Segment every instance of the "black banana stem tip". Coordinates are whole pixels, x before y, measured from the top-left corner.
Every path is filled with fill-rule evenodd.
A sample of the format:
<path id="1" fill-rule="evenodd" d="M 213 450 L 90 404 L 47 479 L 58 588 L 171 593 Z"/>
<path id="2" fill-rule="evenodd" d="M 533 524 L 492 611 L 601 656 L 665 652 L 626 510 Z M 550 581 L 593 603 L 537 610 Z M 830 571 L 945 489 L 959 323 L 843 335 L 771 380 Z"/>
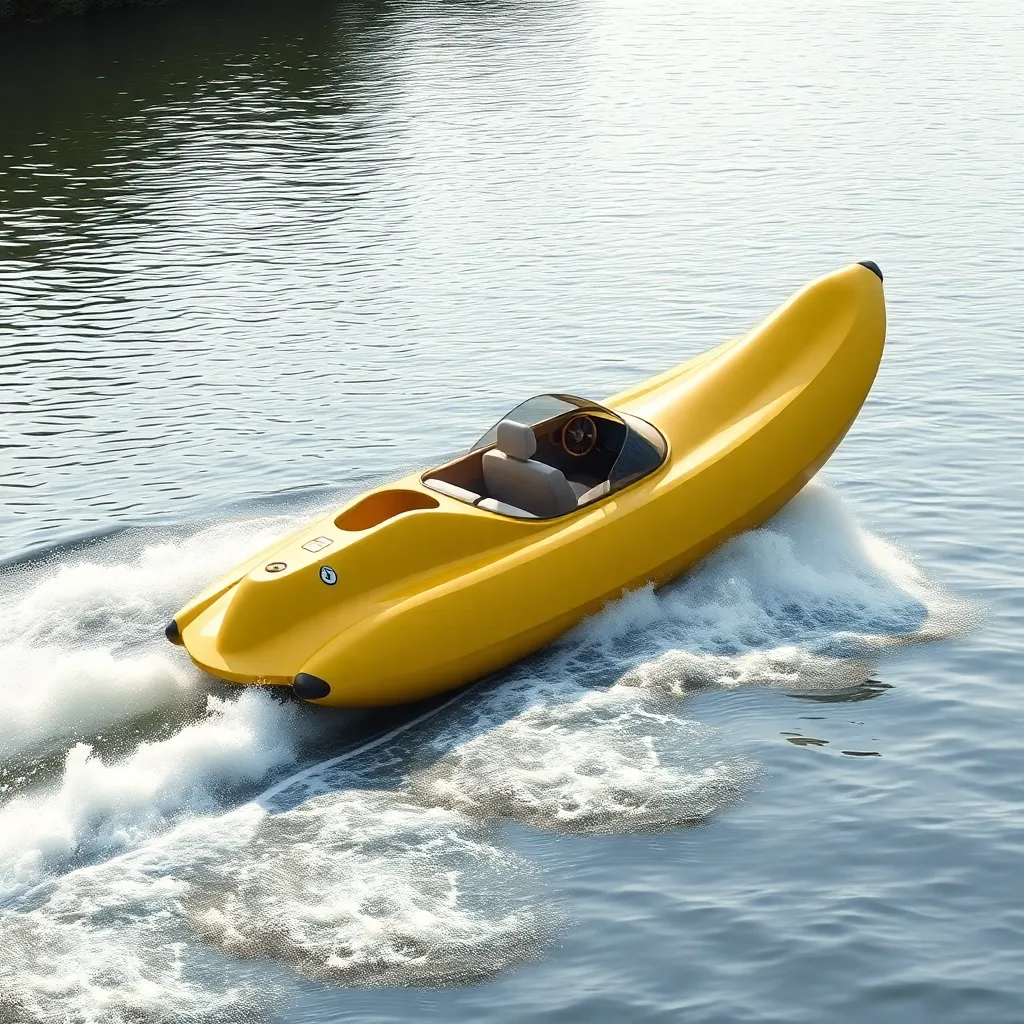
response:
<path id="1" fill-rule="evenodd" d="M 880 281 L 884 280 L 882 272 L 877 263 L 870 260 L 859 261 L 859 265 L 865 267 L 878 277 Z"/>
<path id="2" fill-rule="evenodd" d="M 298 673 L 293 682 L 293 690 L 297 697 L 307 700 L 314 700 L 324 698 L 330 694 L 330 685 L 325 681 L 314 675 L 306 673 Z"/>

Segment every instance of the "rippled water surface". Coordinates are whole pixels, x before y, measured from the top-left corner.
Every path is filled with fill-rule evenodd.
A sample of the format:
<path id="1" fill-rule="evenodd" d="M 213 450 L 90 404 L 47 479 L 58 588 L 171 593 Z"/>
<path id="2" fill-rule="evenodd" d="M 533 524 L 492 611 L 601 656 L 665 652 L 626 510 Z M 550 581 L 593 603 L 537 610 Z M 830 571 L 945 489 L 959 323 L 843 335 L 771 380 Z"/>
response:
<path id="1" fill-rule="evenodd" d="M 0 1020 L 7 1022 L 601 1021 L 1021 1021 L 1024 1017 L 1024 916 L 1020 658 L 1024 625 L 1024 331 L 1024 125 L 1019 112 L 1022 4 L 617 2 L 275 3 L 264 0 L 199 1 L 0 32 L 0 932 Z M 762 529 L 734 540 L 665 592 L 632 594 L 550 649 L 440 708 L 352 714 L 287 703 L 202 678 L 160 635 L 165 618 L 211 576 L 346 494 L 460 448 L 523 396 L 558 389 L 602 397 L 746 329 L 812 276 L 865 257 L 886 271 L 889 344 L 872 396 L 824 475 Z"/>

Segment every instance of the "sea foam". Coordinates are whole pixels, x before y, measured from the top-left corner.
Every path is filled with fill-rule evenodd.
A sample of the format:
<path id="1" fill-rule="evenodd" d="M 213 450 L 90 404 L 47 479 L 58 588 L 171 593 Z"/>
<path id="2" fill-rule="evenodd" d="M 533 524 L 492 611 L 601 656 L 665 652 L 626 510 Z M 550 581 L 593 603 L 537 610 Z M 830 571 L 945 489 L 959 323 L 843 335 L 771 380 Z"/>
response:
<path id="1" fill-rule="evenodd" d="M 727 729 L 697 721 L 689 697 L 699 691 L 766 685 L 794 692 L 855 690 L 875 673 L 890 649 L 958 633 L 971 624 L 971 612 L 897 548 L 861 529 L 840 497 L 815 484 L 761 529 L 735 538 L 670 587 L 627 594 L 544 651 L 470 691 L 422 722 L 273 788 L 274 798 L 233 807 L 238 794 L 301 763 L 318 709 L 281 705 L 263 692 L 245 691 L 230 700 L 211 696 L 201 716 L 110 758 L 85 741 L 69 748 L 61 777 L 45 786 L 28 786 L 0 807 L 0 831 L 8 909 L 0 913 L 0 987 L 14 1014 L 33 1020 L 186 1020 L 201 1005 L 203 1021 L 249 1015 L 257 1010 L 239 982 L 250 960 L 275 961 L 286 975 L 344 984 L 440 984 L 488 977 L 541 950 L 555 921 L 540 872 L 502 847 L 493 829 L 503 818 L 544 830 L 593 833 L 663 830 L 707 821 L 747 795 L 761 770 Z M 8 753 L 120 723 L 202 679 L 148 636 L 189 590 L 283 526 L 270 520 L 239 541 L 231 524 L 127 557 L 62 565 L 5 596 L 5 686 L 13 692 L 15 676 L 53 678 L 7 734 Z"/>

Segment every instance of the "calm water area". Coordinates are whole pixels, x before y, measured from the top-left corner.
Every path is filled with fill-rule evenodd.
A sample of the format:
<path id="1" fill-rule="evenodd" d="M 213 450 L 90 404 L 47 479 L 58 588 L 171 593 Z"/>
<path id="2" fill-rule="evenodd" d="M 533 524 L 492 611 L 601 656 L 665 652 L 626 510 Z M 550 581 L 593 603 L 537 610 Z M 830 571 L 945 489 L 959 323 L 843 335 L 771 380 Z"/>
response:
<path id="1" fill-rule="evenodd" d="M 0 1022 L 62 1024 L 397 1022 L 898 1022 L 1018 1024 L 1024 1019 L 1024 678 L 1024 116 L 1021 112 L 1024 6 L 1019 0 L 840 4 L 597 0 L 401 2 L 195 0 L 0 31 Z M 210 579 L 277 536 L 375 482 L 445 459 L 530 394 L 559 390 L 599 399 L 748 329 L 810 278 L 863 258 L 884 269 L 890 329 L 880 373 L 858 421 L 819 479 L 763 528 L 735 539 L 668 589 L 627 596 L 551 648 L 441 707 L 358 713 L 320 709 L 204 678 L 161 634 L 168 616 Z"/>

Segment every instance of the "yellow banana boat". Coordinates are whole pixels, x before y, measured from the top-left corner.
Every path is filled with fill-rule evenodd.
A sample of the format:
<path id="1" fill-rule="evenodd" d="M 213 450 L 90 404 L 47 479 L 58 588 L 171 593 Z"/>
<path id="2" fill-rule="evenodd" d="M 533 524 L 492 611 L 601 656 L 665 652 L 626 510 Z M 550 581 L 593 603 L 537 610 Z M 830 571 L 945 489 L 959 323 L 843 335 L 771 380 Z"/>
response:
<path id="1" fill-rule="evenodd" d="M 179 611 L 165 630 L 169 640 L 185 647 L 195 664 L 216 677 L 241 683 L 292 685 L 297 696 L 323 705 L 368 706 L 412 701 L 458 687 L 535 651 L 631 588 L 667 582 L 728 538 L 763 522 L 793 497 L 827 460 L 854 421 L 875 377 L 885 341 L 885 313 L 881 271 L 867 260 L 813 281 L 747 334 L 600 403 L 560 394 L 537 397 L 517 407 L 457 460 L 364 493 L 225 575 Z"/>

